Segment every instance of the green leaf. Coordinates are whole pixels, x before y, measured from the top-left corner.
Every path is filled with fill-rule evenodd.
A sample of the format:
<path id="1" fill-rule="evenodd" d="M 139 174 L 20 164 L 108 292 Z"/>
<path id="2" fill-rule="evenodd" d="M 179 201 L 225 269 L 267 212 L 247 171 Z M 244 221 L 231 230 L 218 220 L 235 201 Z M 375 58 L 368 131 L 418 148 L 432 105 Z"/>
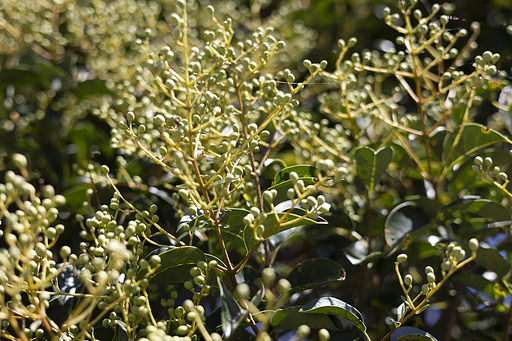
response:
<path id="1" fill-rule="evenodd" d="M 327 315 L 317 314 L 308 314 L 300 312 L 300 311 L 303 306 L 294 306 L 290 307 L 276 310 L 272 315 L 270 321 L 271 325 L 276 329 L 295 329 L 304 324 L 308 325 L 311 328 L 319 329 L 324 328 L 331 328 L 335 327 Z"/>
<path id="2" fill-rule="evenodd" d="M 95 96 L 102 95 L 112 95 L 112 92 L 106 87 L 105 82 L 97 78 L 91 79 L 78 84 L 75 89 L 77 97 L 79 100 Z"/>
<path id="3" fill-rule="evenodd" d="M 375 151 L 368 147 L 364 146 L 358 148 L 355 153 L 356 165 L 356 171 L 358 176 L 364 183 L 371 193 L 373 191 L 374 187 L 391 161 L 393 157 L 393 150 L 388 146 Z"/>
<path id="4" fill-rule="evenodd" d="M 217 280 L 219 285 L 221 304 L 221 314 L 222 328 L 226 339 L 230 337 L 235 330 L 239 323 L 239 321 L 243 320 L 244 310 L 238 303 L 223 282 L 219 277 Z"/>
<path id="5" fill-rule="evenodd" d="M 429 142 L 432 153 L 431 155 L 435 160 L 440 161 L 442 160 L 442 155 L 443 151 L 444 141 L 449 132 L 444 128 L 446 127 L 439 127 L 435 130 L 433 131 L 429 137 Z"/>
<path id="6" fill-rule="evenodd" d="M 286 223 L 295 220 L 294 222 L 289 224 L 276 227 L 277 223 L 276 216 L 280 219 L 286 215 L 286 212 L 274 214 L 268 214 L 267 218 L 263 224 L 265 227 L 265 233 L 264 237 L 268 238 L 276 234 L 287 230 L 297 226 L 306 225 L 324 224 L 328 223 L 323 218 L 319 217 L 317 221 L 303 216 L 307 213 L 304 209 L 299 208 L 295 208 L 290 212 L 288 213 L 284 221 L 280 223 Z M 254 233 L 253 229 L 248 226 L 244 230 L 244 237 L 245 243 L 247 250 L 251 250 L 257 243 L 254 237 Z"/>
<path id="7" fill-rule="evenodd" d="M 371 252 L 369 255 L 367 245 L 360 240 L 358 240 L 343 249 L 343 252 L 349 261 L 354 265 L 365 264 L 371 261 L 376 258 L 380 257 L 382 253 L 381 251 Z"/>
<path id="8" fill-rule="evenodd" d="M 206 258 L 203 252 L 198 248 L 190 246 L 182 246 L 184 247 L 170 249 L 164 248 L 155 250 L 145 257 L 148 261 L 154 254 L 160 256 L 161 260 L 161 266 L 154 276 L 150 278 L 150 282 L 154 284 L 177 283 L 182 283 L 191 279 L 190 273 L 190 269 L 196 265 L 198 261 L 206 261 Z M 141 278 L 148 272 L 144 269 L 137 274 L 137 279 Z"/>
<path id="9" fill-rule="evenodd" d="M 385 238 L 388 245 L 395 248 L 408 234 L 425 226 L 429 223 L 430 219 L 425 215 L 423 211 L 418 208 L 418 204 L 415 202 L 404 202 L 393 209 L 388 216 L 384 224 L 385 230 Z M 406 245 L 409 243 L 406 240 Z"/>
<path id="10" fill-rule="evenodd" d="M 458 272 L 451 277 L 451 280 L 481 291 L 483 291 L 492 286 L 492 282 L 486 279 L 479 274 L 469 273 L 464 273 Z"/>
<path id="11" fill-rule="evenodd" d="M 363 332 L 367 331 L 364 323 L 362 314 L 355 308 L 348 304 L 336 298 L 332 297 L 323 297 L 309 302 L 300 309 L 300 312 L 308 313 L 313 314 L 322 314 L 333 315 L 347 320 L 353 324 Z"/>
<path id="12" fill-rule="evenodd" d="M 290 283 L 292 287 L 292 291 L 304 290 L 328 283 L 344 280 L 346 275 L 344 268 L 334 261 L 326 258 L 317 258 L 315 259 L 307 260 L 297 265 L 286 278 Z"/>
<path id="13" fill-rule="evenodd" d="M 316 174 L 316 168 L 310 165 L 297 165 L 288 167 L 282 169 L 279 173 L 275 175 L 272 185 L 275 185 L 287 180 L 289 180 L 289 174 L 292 172 L 296 172 L 300 178 L 314 178 Z"/>
<path id="14" fill-rule="evenodd" d="M 432 335 L 422 330 L 412 327 L 404 326 L 406 327 L 399 327 L 396 331 L 392 333 L 391 337 L 391 341 L 438 341 Z"/>
<path id="15" fill-rule="evenodd" d="M 119 341 L 128 341 L 129 339 L 126 327 L 126 325 L 124 322 L 117 320 L 116 321 L 116 325 L 118 326 L 117 330 Z"/>
<path id="16" fill-rule="evenodd" d="M 293 184 L 290 180 L 286 180 L 275 184 L 267 189 L 270 190 L 275 189 L 277 192 L 277 194 L 273 201 L 275 203 L 280 203 L 288 200 L 287 193 L 288 189 L 293 188 Z M 315 184 L 319 179 L 315 177 L 303 177 L 305 178 L 300 178 L 306 186 Z M 270 204 L 265 201 L 264 204 L 265 209 L 268 210 L 270 209 Z"/>
<path id="17" fill-rule="evenodd" d="M 397 309 L 397 321 L 401 320 L 402 318 L 405 314 L 407 310 L 408 306 L 408 304 L 402 303 L 402 305 L 401 303 Z"/>
<path id="18" fill-rule="evenodd" d="M 477 123 L 467 123 L 460 129 L 463 129 L 460 140 L 455 147 L 454 144 L 458 131 L 451 132 L 444 140 L 443 153 L 443 160 L 445 163 L 447 169 L 451 169 L 455 163 L 459 162 L 466 157 L 478 150 L 498 142 L 505 142 L 512 143 L 507 137 L 494 130 Z M 453 148 L 453 152 L 449 153 Z"/>
<path id="19" fill-rule="evenodd" d="M 477 251 L 477 255 L 474 262 L 488 270 L 496 273 L 500 279 L 505 276 L 509 272 L 511 268 L 509 263 L 505 259 L 496 249 L 488 249 L 481 247 Z"/>

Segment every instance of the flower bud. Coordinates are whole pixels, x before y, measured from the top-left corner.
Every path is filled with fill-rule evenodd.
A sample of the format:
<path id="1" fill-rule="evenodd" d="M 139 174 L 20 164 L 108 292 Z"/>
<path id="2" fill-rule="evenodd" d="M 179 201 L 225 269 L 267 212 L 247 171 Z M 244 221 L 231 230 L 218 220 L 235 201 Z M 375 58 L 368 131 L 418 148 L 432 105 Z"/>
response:
<path id="1" fill-rule="evenodd" d="M 479 247 L 479 242 L 476 238 L 472 238 L 471 240 L 470 238 L 468 245 L 469 245 L 469 249 L 472 251 L 476 251 Z"/>
<path id="2" fill-rule="evenodd" d="M 427 279 L 428 283 L 432 283 L 435 282 L 435 274 L 432 272 L 431 272 L 427 274 Z"/>
<path id="3" fill-rule="evenodd" d="M 397 263 L 402 263 L 406 261 L 407 259 L 407 255 L 405 254 L 399 254 L 397 257 Z"/>

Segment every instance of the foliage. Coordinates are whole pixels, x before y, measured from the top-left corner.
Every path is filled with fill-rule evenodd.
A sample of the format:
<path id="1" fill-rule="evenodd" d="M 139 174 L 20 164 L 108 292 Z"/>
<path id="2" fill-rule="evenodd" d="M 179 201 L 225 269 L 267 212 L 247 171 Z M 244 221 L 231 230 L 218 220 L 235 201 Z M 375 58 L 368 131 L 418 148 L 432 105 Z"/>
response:
<path id="1" fill-rule="evenodd" d="M 251 2 L 250 6 L 231 2 L 157 1 L 6 1 L 1 4 L 0 28 L 1 161 L 4 183 L 0 185 L 0 304 L 1 336 L 6 339 L 105 340 L 203 340 L 339 339 L 394 340 L 507 339 L 510 325 L 510 202 L 512 195 L 509 180 L 510 89 L 506 72 L 497 70 L 501 55 L 487 51 L 477 54 L 480 26 L 476 21 L 467 28 L 448 28 L 455 6 L 447 3 L 424 9 L 417 1 L 398 1 L 398 12 L 383 7 L 384 24 L 393 31 L 395 42 L 384 49 L 354 52 L 358 39 L 338 40 L 334 63 L 304 59 L 315 47 L 317 33 L 298 20 L 307 9 L 307 2 Z M 491 102 L 498 110 L 483 123 L 478 113 Z M 322 2 L 313 9 L 325 13 Z"/>

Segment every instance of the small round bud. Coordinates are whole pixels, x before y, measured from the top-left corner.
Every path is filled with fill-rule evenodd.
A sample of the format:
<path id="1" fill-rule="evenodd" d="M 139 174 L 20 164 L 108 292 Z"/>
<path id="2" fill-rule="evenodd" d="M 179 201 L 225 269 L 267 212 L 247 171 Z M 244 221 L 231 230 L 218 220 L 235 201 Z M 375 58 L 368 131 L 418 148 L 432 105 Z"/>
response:
<path id="1" fill-rule="evenodd" d="M 14 153 L 16 154 L 13 154 L 11 159 L 13 163 L 17 168 L 22 169 L 26 168 L 27 164 L 27 158 L 23 155 L 18 153 Z"/>
<path id="2" fill-rule="evenodd" d="M 441 268 L 444 272 L 445 271 L 449 270 L 451 266 L 451 262 L 448 260 L 446 260 L 441 263 Z"/>
<path id="3" fill-rule="evenodd" d="M 67 259 L 71 253 L 71 248 L 68 246 L 66 245 L 62 247 L 60 251 L 60 255 L 63 259 Z"/>
<path id="4" fill-rule="evenodd" d="M 264 201 L 265 201 L 269 203 L 271 203 L 273 199 L 272 193 L 269 191 L 264 191 L 262 195 Z"/>
<path id="5" fill-rule="evenodd" d="M 194 303 L 189 299 L 188 299 L 184 301 L 182 305 L 185 310 L 185 311 L 190 312 L 194 310 Z"/>
<path id="6" fill-rule="evenodd" d="M 108 166 L 104 165 L 101 166 L 101 170 L 104 174 L 108 174 L 109 172 L 110 171 Z"/>
<path id="7" fill-rule="evenodd" d="M 330 338 L 330 334 L 328 330 L 326 329 L 321 329 L 318 331 L 318 335 L 319 341 L 328 341 Z"/>
<path id="8" fill-rule="evenodd" d="M 470 238 L 468 245 L 469 245 L 469 249 L 472 251 L 476 251 L 479 247 L 479 242 L 476 238 L 472 238 L 471 240 Z"/>
<path id="9" fill-rule="evenodd" d="M 304 339 L 304 338 L 308 337 L 311 331 L 310 327 L 307 325 L 302 325 L 300 326 L 299 326 L 296 332 L 296 336 L 300 339 Z"/>
<path id="10" fill-rule="evenodd" d="M 289 188 L 287 191 L 287 198 L 291 200 L 295 197 L 295 192 L 294 188 Z"/>
<path id="11" fill-rule="evenodd" d="M 483 158 L 481 156 L 477 156 L 476 158 L 475 156 L 474 163 L 475 165 L 480 166 L 483 164 Z"/>
<path id="12" fill-rule="evenodd" d="M 435 274 L 432 272 L 431 272 L 427 274 L 427 279 L 428 283 L 432 283 L 435 282 Z"/>
<path id="13" fill-rule="evenodd" d="M 357 42 L 357 38 L 353 37 L 351 37 L 348 41 L 347 45 L 349 48 L 355 46 Z"/>
<path id="14" fill-rule="evenodd" d="M 289 175 L 289 177 L 292 183 L 296 183 L 298 181 L 299 177 L 297 173 L 295 172 L 290 172 Z"/>
<path id="15" fill-rule="evenodd" d="M 425 269 L 425 274 L 434 273 L 434 269 L 430 266 L 427 266 Z"/>
<path id="16" fill-rule="evenodd" d="M 493 161 L 491 157 L 487 157 L 484 159 L 484 163 L 487 168 L 489 168 L 493 163 Z"/>
<path id="17" fill-rule="evenodd" d="M 240 283 L 236 288 L 236 293 L 239 300 L 242 299 L 246 299 L 248 296 L 249 298 L 250 291 L 249 286 L 245 283 Z"/>
<path id="18" fill-rule="evenodd" d="M 310 60 L 307 59 L 303 61 L 303 66 L 307 69 L 309 69 L 311 67 L 311 63 L 312 64 Z"/>
<path id="19" fill-rule="evenodd" d="M 399 254 L 397 257 L 397 263 L 402 263 L 406 261 L 407 259 L 407 255 L 405 254 Z"/>
<path id="20" fill-rule="evenodd" d="M 275 271 L 271 268 L 266 268 L 262 271 L 261 278 L 263 282 L 266 287 L 270 287 L 275 280 L 276 276 L 276 275 Z"/>
<path id="21" fill-rule="evenodd" d="M 411 274 L 407 274 L 404 278 L 404 283 L 407 285 L 411 285 L 413 281 L 413 278 Z"/>
<path id="22" fill-rule="evenodd" d="M 291 285 L 289 281 L 283 278 L 279 280 L 277 284 L 277 288 L 281 293 L 289 291 L 291 289 Z"/>
<path id="23" fill-rule="evenodd" d="M 422 287 L 422 293 L 426 295 L 429 293 L 430 289 L 428 285 L 427 284 L 423 284 Z"/>

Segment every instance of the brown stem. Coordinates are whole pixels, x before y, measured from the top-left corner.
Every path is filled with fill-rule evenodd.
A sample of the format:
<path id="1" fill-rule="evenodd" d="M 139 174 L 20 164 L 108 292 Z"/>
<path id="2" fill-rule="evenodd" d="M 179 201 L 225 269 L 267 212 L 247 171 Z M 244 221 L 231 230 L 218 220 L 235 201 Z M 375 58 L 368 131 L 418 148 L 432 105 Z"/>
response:
<path id="1" fill-rule="evenodd" d="M 446 341 L 450 341 L 451 337 L 451 332 L 456 321 L 457 315 L 457 309 L 459 306 L 463 292 L 464 286 L 465 285 L 459 284 L 456 286 L 457 293 L 450 307 L 446 312 L 445 318 L 442 318 L 442 321 L 447 321 L 445 330 L 444 335 L 445 335 L 444 340 Z"/>
<path id="2" fill-rule="evenodd" d="M 256 166 L 254 155 L 252 149 L 249 154 L 252 170 L 253 168 L 254 176 L 255 188 L 257 193 L 257 197 L 258 207 L 261 213 L 265 212 L 264 211 L 261 188 L 259 178 L 259 170 Z M 249 136 L 245 120 L 245 110 L 243 105 L 243 101 L 241 95 L 240 86 L 237 86 L 237 96 L 239 104 L 240 112 L 240 116 L 244 134 L 244 138 L 247 139 Z M 270 248 L 268 240 L 264 240 L 265 256 L 265 263 L 267 267 L 270 267 Z"/>

